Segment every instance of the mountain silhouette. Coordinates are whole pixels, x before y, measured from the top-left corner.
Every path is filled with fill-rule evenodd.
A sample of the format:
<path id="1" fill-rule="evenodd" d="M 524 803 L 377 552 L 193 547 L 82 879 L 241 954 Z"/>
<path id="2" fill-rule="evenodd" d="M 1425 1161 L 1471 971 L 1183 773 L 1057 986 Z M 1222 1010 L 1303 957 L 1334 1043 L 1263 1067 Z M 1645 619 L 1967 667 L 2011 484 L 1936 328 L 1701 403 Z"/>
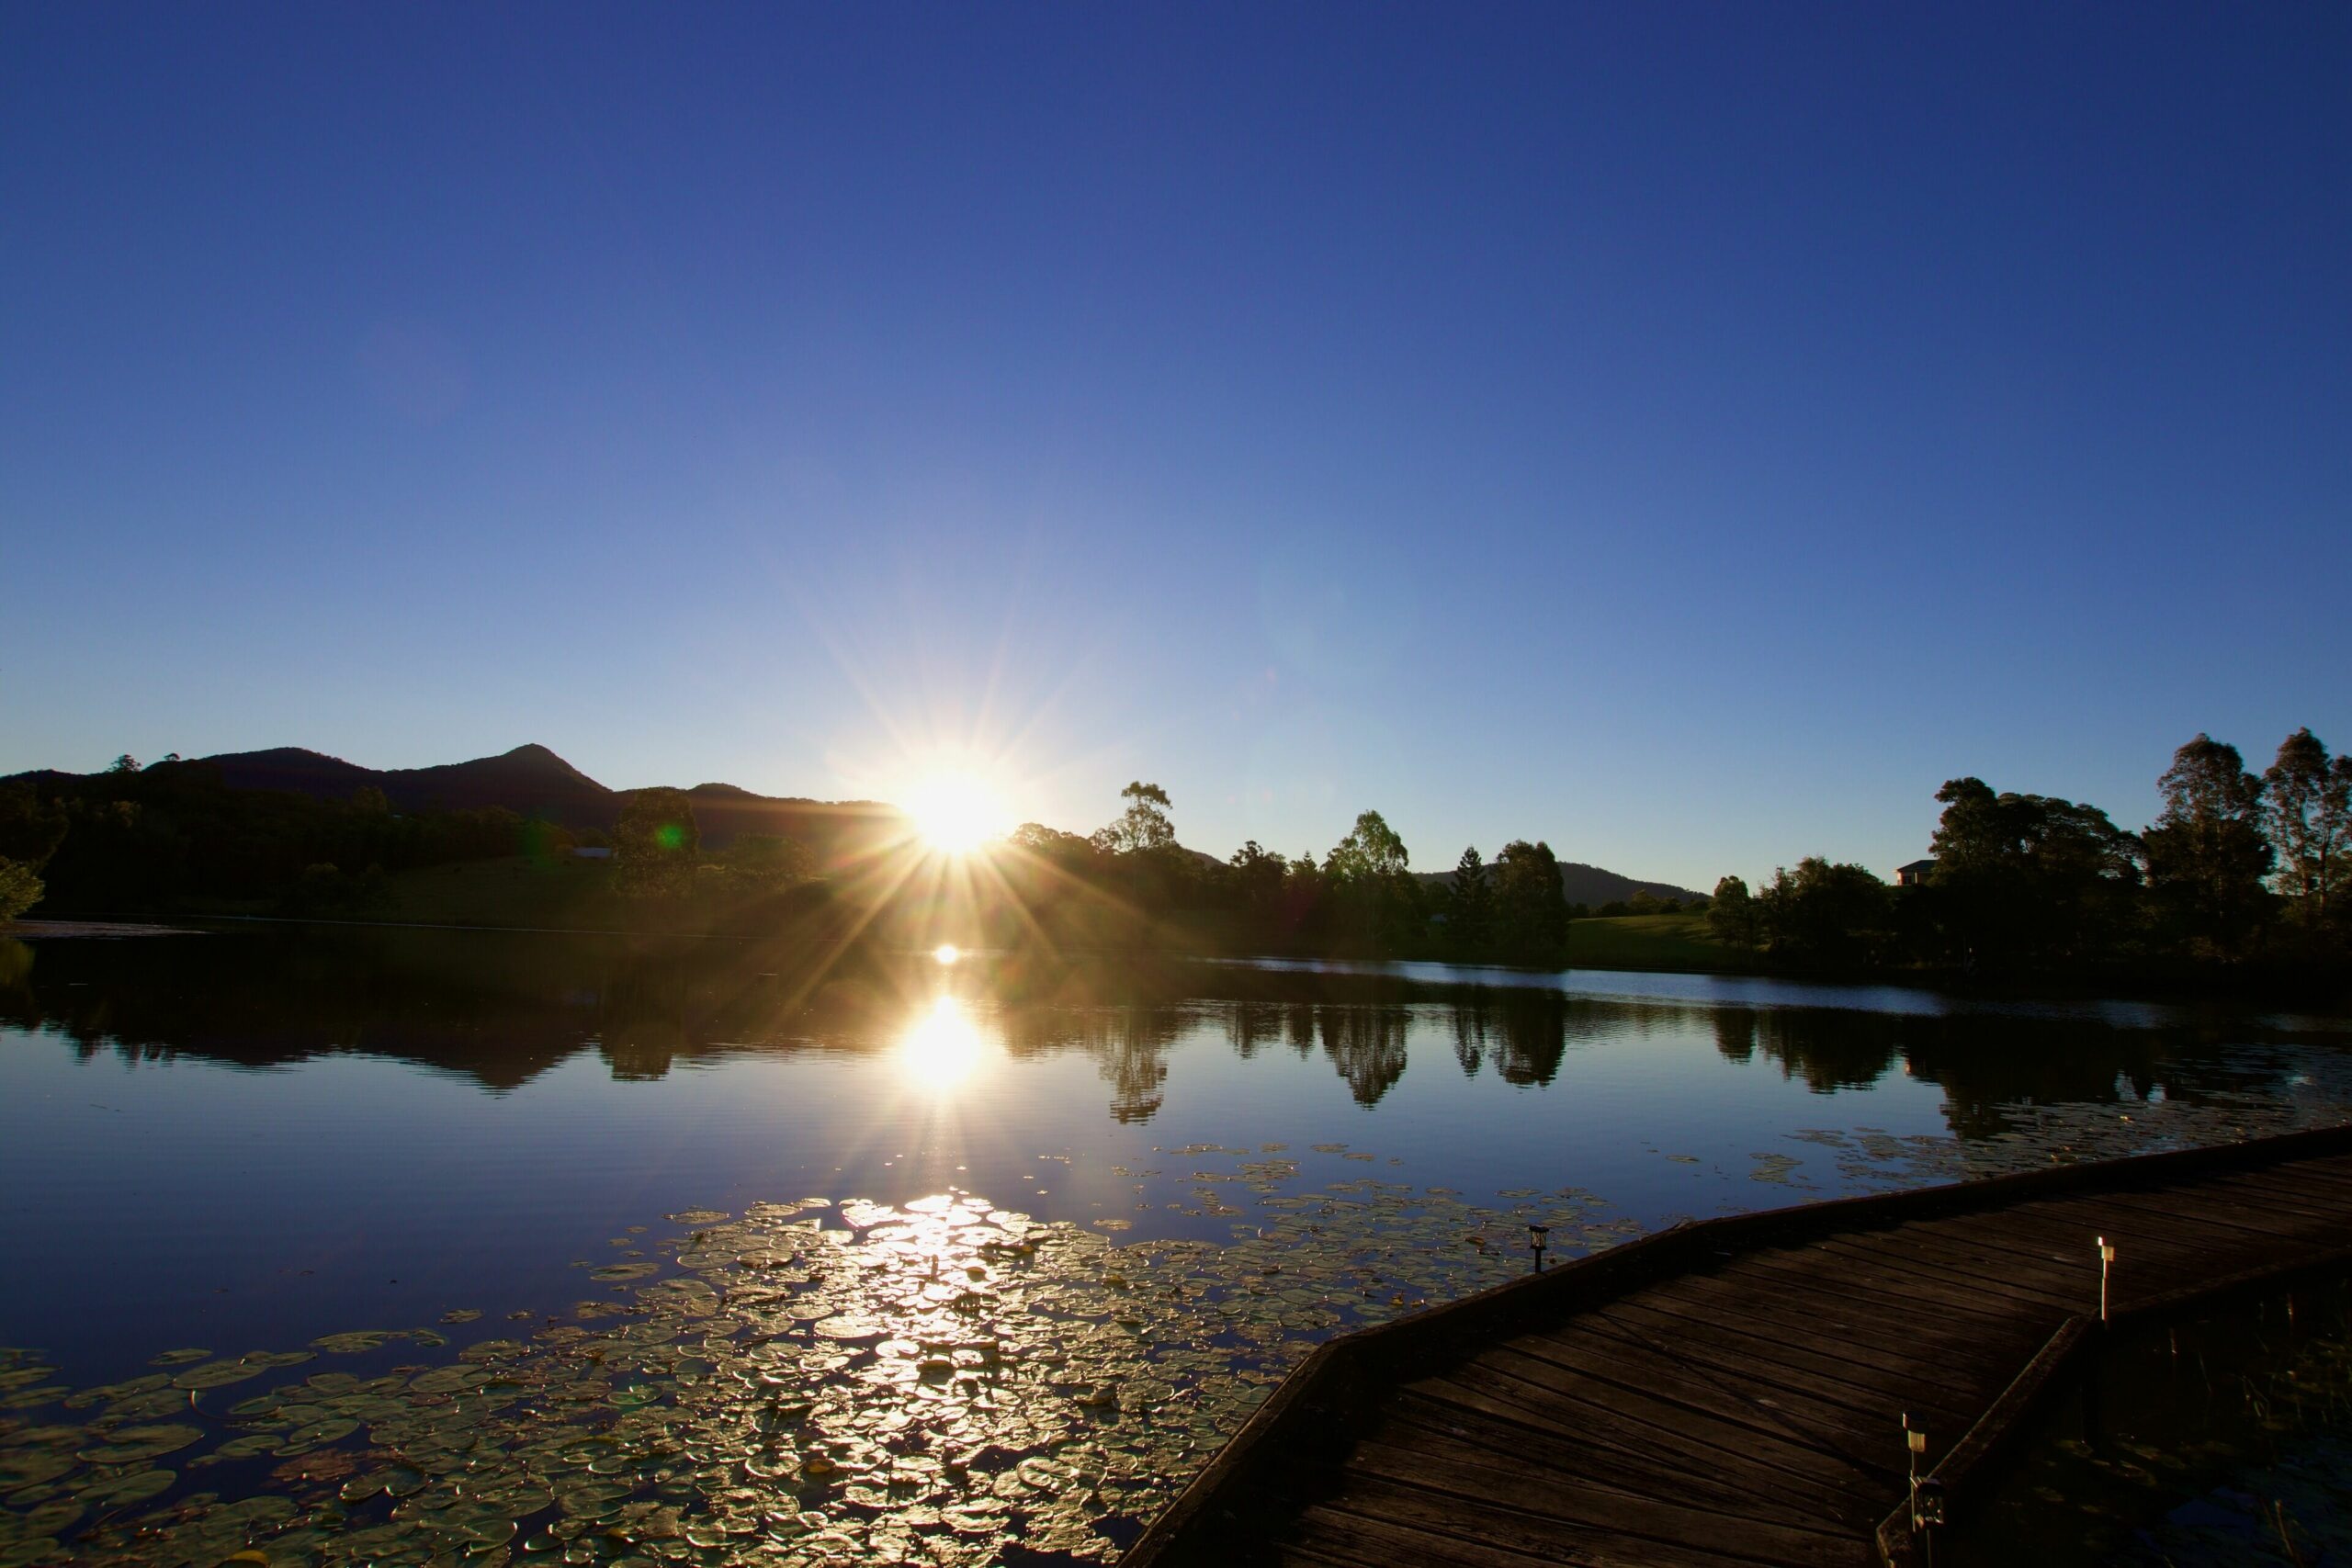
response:
<path id="1" fill-rule="evenodd" d="M 594 780 L 545 745 L 526 743 L 497 755 L 413 769 L 373 769 L 309 749 L 291 747 L 219 754 L 169 765 L 209 767 L 229 788 L 280 791 L 345 801 L 361 788 L 379 788 L 395 811 L 503 809 L 576 830 L 608 830 L 617 822 L 627 793 Z M 746 834 L 778 834 L 804 844 L 821 868 L 837 869 L 908 840 L 910 826 L 904 812 L 888 803 L 767 796 L 724 782 L 705 782 L 686 788 L 702 841 L 716 850 Z M 1563 862 L 1560 874 L 1567 901 L 1596 906 L 1646 891 L 1659 897 L 1688 900 L 1699 895 L 1669 884 L 1640 881 L 1593 865 Z M 75 777 L 51 769 L 10 775 L 22 781 L 60 780 Z M 1453 873 L 1419 873 L 1425 885 L 1450 886 Z M 1213 854 L 1191 851 L 1203 861 L 1220 864 Z"/>
<path id="2" fill-rule="evenodd" d="M 363 787 L 379 788 L 396 811 L 500 807 L 571 829 L 607 830 L 617 821 L 626 795 L 588 776 L 546 746 L 531 742 L 497 755 L 414 769 L 372 769 L 308 749 L 288 747 L 210 756 L 195 761 L 217 770 L 222 783 L 232 788 L 277 790 L 332 799 L 347 799 Z M 725 783 L 703 783 L 686 790 L 704 844 L 721 849 L 744 833 L 781 834 L 805 844 L 821 865 L 838 865 L 904 838 L 908 829 L 902 812 L 884 803 L 765 796 Z"/>

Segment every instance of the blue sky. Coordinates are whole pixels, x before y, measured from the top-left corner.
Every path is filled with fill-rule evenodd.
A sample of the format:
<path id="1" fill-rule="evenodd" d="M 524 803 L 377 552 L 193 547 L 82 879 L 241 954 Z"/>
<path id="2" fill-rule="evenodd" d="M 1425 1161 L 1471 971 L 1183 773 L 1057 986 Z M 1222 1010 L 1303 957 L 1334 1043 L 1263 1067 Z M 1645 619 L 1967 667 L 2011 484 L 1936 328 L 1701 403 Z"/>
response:
<path id="1" fill-rule="evenodd" d="M 2090 799 L 2138 827 L 2173 746 L 2205 729 L 2264 760 L 2295 725 L 2352 743 L 2352 8 L 2325 6 L 599 7 L 17 6 L 0 57 L 1 770 L 301 743 L 378 766 L 422 765 L 540 740 L 612 785 L 721 779 L 775 794 L 885 794 L 957 750 L 1003 775 L 1015 815 L 1089 829 L 1133 775 L 1167 784 L 1188 843 L 1325 850 L 1366 806 L 1383 810 L 1426 867 L 1539 835 L 1566 857 L 1699 886 L 1818 852 L 1886 869 L 1922 852 L 1946 777 Z"/>

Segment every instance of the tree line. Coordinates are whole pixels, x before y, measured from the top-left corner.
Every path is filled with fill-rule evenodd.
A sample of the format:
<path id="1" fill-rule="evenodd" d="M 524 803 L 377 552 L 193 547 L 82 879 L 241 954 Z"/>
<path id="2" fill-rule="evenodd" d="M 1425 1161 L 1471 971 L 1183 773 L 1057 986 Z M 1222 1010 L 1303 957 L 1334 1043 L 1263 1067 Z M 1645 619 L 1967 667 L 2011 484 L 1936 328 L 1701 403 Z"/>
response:
<path id="1" fill-rule="evenodd" d="M 2201 733 L 2179 748 L 2158 781 L 2162 807 L 2154 822 L 2135 834 L 2117 827 L 2100 807 L 2063 798 L 1995 790 L 1974 776 L 1948 781 L 1935 796 L 1943 809 L 1930 843 L 1932 865 L 1915 886 L 1890 886 L 1864 867 L 1808 856 L 1754 893 L 1736 875 L 1718 882 L 1707 916 L 1716 936 L 1796 966 L 1839 969 L 1924 965 L 1983 973 L 2109 973 L 2186 964 L 2205 970 L 2332 968 L 2352 956 L 2352 757 L 2335 755 L 2306 727 L 2287 737 L 2266 772 L 2253 773 L 2236 748 Z"/>
<path id="2" fill-rule="evenodd" d="M 990 943 L 1450 960 L 1554 968 L 1566 964 L 1569 921 L 1591 912 L 1565 899 L 1558 859 L 1544 840 L 1511 840 L 1490 860 L 1467 848 L 1444 879 L 1416 877 L 1405 841 L 1378 811 L 1365 810 L 1329 851 L 1286 856 L 1250 840 L 1223 862 L 1179 844 L 1168 790 L 1133 781 L 1114 820 L 1085 836 L 1027 822 L 959 878 L 951 899 L 938 878 L 816 876 L 808 850 L 786 837 L 745 834 L 718 852 L 702 845 L 690 797 L 677 789 L 635 791 L 608 839 L 493 808 L 396 814 L 372 787 L 342 801 L 225 786 L 210 765 L 171 759 L 143 770 L 128 756 L 98 776 L 42 775 L 0 786 L 0 919 L 20 913 L 46 891 L 50 908 L 71 912 L 173 911 L 235 901 L 288 914 L 361 914 L 381 906 L 390 875 L 414 867 L 526 854 L 552 863 L 581 843 L 610 846 L 613 887 L 671 923 L 730 911 L 767 921 L 786 913 L 818 934 L 869 930 L 921 942 L 976 936 Z M 1730 875 L 1700 905 L 1716 939 L 1779 967 L 1828 972 L 1905 968 L 1996 974 L 2127 976 L 2136 971 L 2338 969 L 2352 952 L 2352 764 L 2303 728 L 2288 738 L 2264 773 L 2250 771 L 2235 748 L 2199 734 L 2160 776 L 2157 820 L 2133 834 L 2095 806 L 1955 778 L 1940 789 L 1930 868 L 1916 886 L 1890 886 L 1866 867 L 1807 856 L 1755 891 Z M 1674 906 L 1645 897 L 1601 913 L 1665 911 Z"/>
<path id="3" fill-rule="evenodd" d="M 1347 834 L 1319 856 L 1311 850 L 1291 858 L 1250 840 L 1224 862 L 1183 848 L 1176 840 L 1170 795 L 1158 784 L 1136 780 L 1123 791 L 1121 815 L 1090 836 L 1027 823 L 1015 829 L 997 864 L 1012 915 L 1001 918 L 1009 932 L 1026 927 L 1074 942 L 1122 931 L 1134 940 L 1242 952 L 1556 964 L 1565 961 L 1567 923 L 1577 911 L 1565 900 L 1558 860 L 1546 843 L 1512 840 L 1489 863 L 1474 847 L 1464 852 L 1450 884 L 1434 888 L 1412 874 L 1408 847 L 1377 810 L 1360 812 Z"/>
<path id="4" fill-rule="evenodd" d="M 169 758 L 144 768 L 126 754 L 105 773 L 89 776 L 43 775 L 0 784 L 0 918 L 14 918 L 39 902 L 65 912 L 165 912 L 201 903 L 238 904 L 295 914 L 362 914 L 382 904 L 390 874 L 414 867 L 524 854 L 551 858 L 570 852 L 578 836 L 501 807 L 394 813 L 380 789 L 364 786 L 346 800 L 324 800 L 284 791 L 230 788 L 212 764 Z"/>
<path id="5" fill-rule="evenodd" d="M 722 852 L 702 846 L 688 796 L 675 789 L 644 789 L 628 795 L 614 832 L 571 828 L 499 807 L 395 811 L 380 788 L 364 785 L 345 799 L 324 799 L 288 791 L 229 787 L 214 764 L 170 757 L 145 768 L 127 754 L 98 775 L 41 774 L 0 784 L 0 919 L 13 919 L 37 905 L 64 913 L 196 913 L 229 908 L 296 917 L 363 917 L 381 913 L 390 901 L 390 877 L 407 870 L 521 857 L 547 866 L 566 862 L 578 848 L 612 850 L 616 886 L 635 899 L 697 916 L 731 909 L 809 881 L 814 868 L 807 848 L 781 835 L 741 834 Z"/>

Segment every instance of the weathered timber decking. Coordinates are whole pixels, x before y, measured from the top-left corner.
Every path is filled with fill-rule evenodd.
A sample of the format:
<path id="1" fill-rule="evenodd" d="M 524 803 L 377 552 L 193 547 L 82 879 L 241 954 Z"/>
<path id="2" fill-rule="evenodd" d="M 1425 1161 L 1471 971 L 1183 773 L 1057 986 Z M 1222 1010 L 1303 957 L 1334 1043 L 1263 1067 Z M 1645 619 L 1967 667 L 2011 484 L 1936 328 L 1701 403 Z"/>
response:
<path id="1" fill-rule="evenodd" d="M 1125 1557 L 1126 1568 L 1258 1563 L 1522 1568 L 1534 1563 L 1857 1568 L 1910 1553 L 1903 1416 L 1929 1434 L 1925 1461 L 1966 1505 L 1965 1484 L 2074 1351 L 2098 1337 L 2100 1235 L 2118 1247 L 2109 1303 L 2117 1318 L 2173 1310 L 2231 1289 L 2352 1267 L 2352 1127 L 1745 1215 L 1678 1227 L 1403 1320 L 1335 1339 L 1315 1352 Z"/>

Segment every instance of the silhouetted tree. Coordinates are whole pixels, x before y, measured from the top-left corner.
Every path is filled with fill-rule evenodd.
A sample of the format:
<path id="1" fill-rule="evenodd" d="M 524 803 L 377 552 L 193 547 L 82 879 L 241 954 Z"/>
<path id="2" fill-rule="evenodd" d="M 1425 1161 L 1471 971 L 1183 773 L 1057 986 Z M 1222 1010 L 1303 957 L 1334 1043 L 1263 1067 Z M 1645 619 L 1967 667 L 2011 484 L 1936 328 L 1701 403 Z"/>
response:
<path id="1" fill-rule="evenodd" d="M 1323 871 L 1328 897 L 1335 904 L 1340 941 L 1350 947 L 1396 952 L 1415 945 L 1423 934 L 1419 886 L 1409 875 L 1409 854 L 1401 839 L 1376 811 L 1361 812 L 1349 834 L 1325 856 Z"/>
<path id="2" fill-rule="evenodd" d="M 2245 769 L 2237 749 L 2200 734 L 2177 750 L 2172 766 L 2158 779 L 2165 803 L 2156 823 L 2143 835 L 2152 884 L 2173 931 L 2197 954 L 2229 957 L 2240 954 L 2267 912 L 2264 882 L 2275 863 L 2272 848 L 2261 831 L 2262 781 Z"/>
<path id="3" fill-rule="evenodd" d="M 1707 914 L 1710 931 L 1721 942 L 1739 947 L 1753 947 L 1758 939 L 1758 910 L 1743 878 L 1728 874 L 1717 882 Z"/>
<path id="4" fill-rule="evenodd" d="M 691 800 L 683 790 L 657 786 L 629 793 L 614 832 L 616 886 L 625 896 L 638 898 L 675 899 L 692 891 L 699 858 L 700 840 Z"/>
<path id="5" fill-rule="evenodd" d="M 1448 945 L 1460 956 L 1473 959 L 1486 954 L 1490 942 L 1491 895 L 1487 867 L 1476 846 L 1466 847 L 1457 863 L 1446 899 Z"/>
<path id="6" fill-rule="evenodd" d="M 2300 919 L 2315 928 L 2327 924 L 2335 897 L 2352 869 L 2352 756 L 2330 757 L 2327 749 L 2306 726 L 2282 742 L 2274 763 L 2266 773 L 2262 814 L 2266 835 L 2277 857 L 2277 886 Z"/>
<path id="7" fill-rule="evenodd" d="M 2141 845 L 2094 807 L 2041 795 L 1994 792 L 1979 779 L 1948 780 L 1935 797 L 1946 807 L 1931 841 L 1937 863 L 1929 880 L 1935 913 L 1953 955 L 2001 964 L 2041 964 L 2109 957 L 2130 938 L 2142 881 Z"/>
<path id="8" fill-rule="evenodd" d="M 1230 859 L 1227 865 L 1227 886 L 1241 929 L 1239 934 L 1253 944 L 1278 939 L 1293 924 L 1286 917 L 1285 886 L 1287 866 L 1282 854 L 1264 850 L 1255 840 L 1249 840 Z"/>
<path id="9" fill-rule="evenodd" d="M 1863 866 L 1832 863 L 1821 857 L 1805 857 L 1793 874 L 1781 867 L 1758 900 L 1762 931 L 1770 951 L 1798 964 L 1849 966 L 1871 961 L 1884 946 L 1890 914 L 1887 886 Z"/>
<path id="10" fill-rule="evenodd" d="M 131 755 L 126 752 L 118 756 L 107 771 L 115 774 L 134 774 L 141 772 L 141 766 Z"/>
<path id="11" fill-rule="evenodd" d="M 1171 802 L 1168 792 L 1156 783 L 1132 782 L 1120 792 L 1128 804 L 1120 818 L 1093 835 L 1094 846 L 1102 852 L 1125 855 L 1156 852 L 1172 847 L 1176 840 L 1170 815 Z"/>
<path id="12" fill-rule="evenodd" d="M 1568 914 L 1557 859 L 1545 841 L 1511 840 L 1493 862 L 1492 930 L 1494 949 L 1509 963 L 1535 965 L 1555 965 L 1564 962 Z"/>

